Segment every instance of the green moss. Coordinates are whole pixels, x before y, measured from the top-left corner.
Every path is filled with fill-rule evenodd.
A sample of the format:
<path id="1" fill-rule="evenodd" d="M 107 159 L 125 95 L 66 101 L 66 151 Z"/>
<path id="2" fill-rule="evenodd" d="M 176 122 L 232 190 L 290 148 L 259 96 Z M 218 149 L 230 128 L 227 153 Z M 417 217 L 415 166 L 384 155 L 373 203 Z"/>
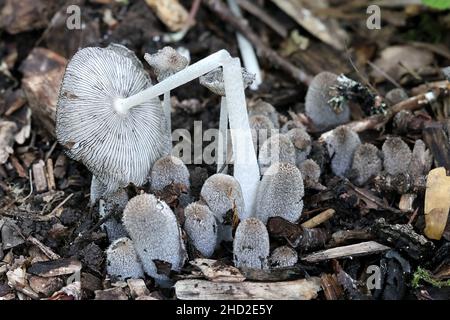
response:
<path id="1" fill-rule="evenodd" d="M 450 279 L 445 281 L 441 281 L 434 278 L 429 271 L 425 270 L 420 267 L 419 266 L 413 276 L 412 283 L 412 287 L 417 288 L 419 287 L 420 280 L 428 283 L 435 287 L 439 288 L 444 287 L 450 286 Z"/>
<path id="2" fill-rule="evenodd" d="M 422 3 L 427 6 L 435 9 L 439 9 L 443 10 L 448 9 L 450 8 L 450 1 L 448 0 L 422 0 Z"/>

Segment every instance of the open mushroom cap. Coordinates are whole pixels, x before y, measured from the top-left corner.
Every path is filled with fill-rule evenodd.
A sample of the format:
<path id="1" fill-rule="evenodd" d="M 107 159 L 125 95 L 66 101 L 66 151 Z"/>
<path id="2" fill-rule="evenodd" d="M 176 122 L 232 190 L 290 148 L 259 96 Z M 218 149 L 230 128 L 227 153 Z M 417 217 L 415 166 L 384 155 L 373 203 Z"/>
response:
<path id="1" fill-rule="evenodd" d="M 142 185 L 145 181 L 154 162 L 169 151 L 170 136 L 165 127 L 165 120 L 160 100 L 156 98 L 132 108 L 125 114 L 118 113 L 114 107 L 115 99 L 128 97 L 142 91 L 152 85 L 150 79 L 132 52 L 120 45 L 107 48 L 88 47 L 77 52 L 67 66 L 60 91 L 56 114 L 56 133 L 59 143 L 66 147 L 68 156 L 83 163 L 106 188 L 108 193 L 131 183 Z"/>
<path id="2" fill-rule="evenodd" d="M 182 55 L 176 50 L 171 47 L 167 46 L 153 54 L 145 53 L 144 58 L 154 71 L 157 77 L 158 81 L 162 81 L 172 75 L 178 72 L 186 67 L 189 63 L 188 59 Z"/>
<path id="3" fill-rule="evenodd" d="M 240 222 L 237 228 L 233 244 L 233 257 L 235 266 L 239 268 L 260 269 L 268 269 L 268 261 L 270 250 L 270 245 L 268 232 L 265 225 L 259 220 L 255 218 L 249 218 Z"/>
<path id="4" fill-rule="evenodd" d="M 217 68 L 212 71 L 204 75 L 199 78 L 200 84 L 204 86 L 214 93 L 221 96 L 225 96 L 225 89 L 223 77 L 223 72 L 222 68 Z M 252 84 L 255 79 L 255 75 L 245 70 L 247 69 L 242 68 L 242 73 L 244 88 L 245 89 Z"/>
<path id="5" fill-rule="evenodd" d="M 111 276 L 115 277 L 119 280 L 125 280 L 129 278 L 144 278 L 144 273 L 133 245 L 133 242 L 128 238 L 124 237 L 118 239 L 111 244 L 108 248 L 106 252 L 107 260 L 107 273 Z"/>
<path id="6" fill-rule="evenodd" d="M 271 166 L 265 173 L 259 185 L 256 201 L 256 217 L 264 223 L 271 217 L 281 217 L 294 223 L 300 218 L 303 208 L 304 185 L 302 176 L 300 171 L 294 164 L 277 162 Z"/>

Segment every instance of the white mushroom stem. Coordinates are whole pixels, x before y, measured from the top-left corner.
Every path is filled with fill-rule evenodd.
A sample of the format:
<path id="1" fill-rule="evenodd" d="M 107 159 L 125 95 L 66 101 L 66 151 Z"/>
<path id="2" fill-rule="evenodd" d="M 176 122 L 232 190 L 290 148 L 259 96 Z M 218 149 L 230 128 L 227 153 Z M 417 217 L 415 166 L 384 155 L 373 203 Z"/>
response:
<path id="1" fill-rule="evenodd" d="M 250 90 L 257 90 L 259 86 L 262 82 L 262 77 L 261 72 L 256 54 L 252 45 L 242 34 L 236 33 L 237 40 L 239 48 L 242 58 L 244 66 L 249 73 L 255 74 L 255 79 L 250 86 Z M 237 17 L 242 18 L 242 13 L 236 1 L 237 0 L 228 0 L 228 5 L 232 13 Z"/>
<path id="2" fill-rule="evenodd" d="M 164 114 L 166 119 L 167 127 L 168 132 L 170 133 L 172 132 L 171 127 L 171 108 L 170 91 L 168 91 L 164 93 L 163 102 L 163 106 Z"/>
<path id="3" fill-rule="evenodd" d="M 253 216 L 255 200 L 260 175 L 248 119 L 242 74 L 240 60 L 237 58 L 232 58 L 226 50 L 221 50 L 178 72 L 159 83 L 141 92 L 127 98 L 122 99 L 118 99 L 114 102 L 114 106 L 117 112 L 121 113 L 125 113 L 131 108 L 160 95 L 199 77 L 219 67 L 223 67 L 223 74 L 227 108 L 229 119 L 234 158 L 234 176 L 240 183 L 246 207 L 246 216 Z"/>
<path id="4" fill-rule="evenodd" d="M 218 146 L 217 150 L 218 154 L 217 159 L 217 172 L 219 173 L 222 168 L 224 164 L 226 164 L 227 159 L 228 137 L 228 115 L 226 97 L 222 97 L 221 99 L 220 116 L 219 129 Z M 222 173 L 227 173 L 227 168 L 226 166 Z"/>

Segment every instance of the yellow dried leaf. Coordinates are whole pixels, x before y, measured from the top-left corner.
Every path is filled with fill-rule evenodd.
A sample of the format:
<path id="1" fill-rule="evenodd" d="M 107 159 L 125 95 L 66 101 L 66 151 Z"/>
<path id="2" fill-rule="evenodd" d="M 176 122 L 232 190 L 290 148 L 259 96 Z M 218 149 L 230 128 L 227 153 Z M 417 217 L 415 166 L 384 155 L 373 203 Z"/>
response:
<path id="1" fill-rule="evenodd" d="M 427 237 L 431 239 L 438 240 L 442 237 L 447 222 L 450 206 L 450 177 L 446 175 L 446 169 L 442 167 L 431 170 L 428 175 L 427 180 L 425 199 L 425 210 L 424 208 L 426 226 L 424 232 Z"/>
<path id="2" fill-rule="evenodd" d="M 178 31 L 187 25 L 189 14 L 185 8 L 180 4 L 178 0 L 145 0 L 147 4 L 156 14 L 161 21 L 172 31 Z"/>

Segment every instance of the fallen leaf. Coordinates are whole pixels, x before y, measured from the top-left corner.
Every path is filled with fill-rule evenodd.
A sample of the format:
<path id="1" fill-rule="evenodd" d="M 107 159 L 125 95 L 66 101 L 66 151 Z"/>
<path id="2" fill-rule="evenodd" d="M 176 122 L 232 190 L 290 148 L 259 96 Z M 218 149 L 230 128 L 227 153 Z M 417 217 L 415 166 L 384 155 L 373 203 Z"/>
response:
<path id="1" fill-rule="evenodd" d="M 1 121 L 0 124 L 0 164 L 4 164 L 8 159 L 9 155 L 13 153 L 14 136 L 17 130 L 17 126 L 14 122 L 8 121 Z"/>

